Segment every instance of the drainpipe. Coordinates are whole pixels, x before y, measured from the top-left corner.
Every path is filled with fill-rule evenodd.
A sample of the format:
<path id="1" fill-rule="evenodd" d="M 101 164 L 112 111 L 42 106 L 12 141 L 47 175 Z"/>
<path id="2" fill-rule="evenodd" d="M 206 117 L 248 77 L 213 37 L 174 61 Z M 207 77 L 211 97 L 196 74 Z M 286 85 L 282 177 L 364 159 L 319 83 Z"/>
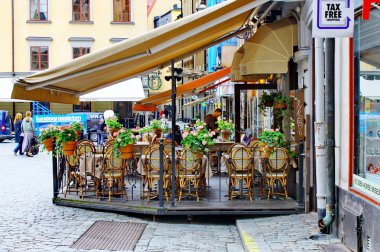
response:
<path id="1" fill-rule="evenodd" d="M 319 221 L 319 227 L 323 233 L 331 233 L 331 224 L 333 223 L 335 215 L 335 146 L 335 99 L 334 95 L 335 83 L 334 65 L 335 55 L 335 38 L 327 38 L 325 46 L 326 46 L 326 60 L 325 71 L 326 79 L 325 102 L 326 139 L 326 143 L 327 155 L 326 161 L 327 177 L 325 177 L 327 182 L 327 186 L 326 209 L 326 214 L 322 221 Z"/>
<path id="2" fill-rule="evenodd" d="M 327 174 L 326 167 L 325 125 L 324 118 L 324 70 L 325 66 L 324 61 L 324 40 L 321 38 L 315 38 L 315 120 L 314 124 L 315 130 L 315 142 L 316 164 L 316 191 L 317 205 L 318 221 L 322 220 L 326 213 L 326 178 Z"/>

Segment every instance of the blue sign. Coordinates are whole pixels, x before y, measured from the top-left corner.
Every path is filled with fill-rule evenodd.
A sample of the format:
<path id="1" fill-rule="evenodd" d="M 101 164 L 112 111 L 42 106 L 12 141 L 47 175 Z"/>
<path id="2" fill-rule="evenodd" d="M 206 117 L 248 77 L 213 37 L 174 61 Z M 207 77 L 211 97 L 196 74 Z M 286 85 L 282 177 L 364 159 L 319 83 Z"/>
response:
<path id="1" fill-rule="evenodd" d="M 87 126 L 87 116 L 82 114 L 71 114 L 69 115 L 38 115 L 34 116 L 35 123 L 36 129 L 36 135 L 38 136 L 40 132 L 40 130 L 45 129 L 50 125 L 55 126 L 67 126 L 75 122 L 81 122 L 86 130 Z"/>

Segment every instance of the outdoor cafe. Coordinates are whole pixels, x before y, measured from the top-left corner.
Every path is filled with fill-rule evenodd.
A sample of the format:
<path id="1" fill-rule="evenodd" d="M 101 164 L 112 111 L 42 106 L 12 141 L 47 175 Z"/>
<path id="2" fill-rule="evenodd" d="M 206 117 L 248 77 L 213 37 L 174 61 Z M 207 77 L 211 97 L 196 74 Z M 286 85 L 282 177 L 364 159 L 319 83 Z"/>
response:
<path id="1" fill-rule="evenodd" d="M 79 137 L 81 125 L 57 128 L 53 127 L 45 129 L 43 140 L 48 140 L 45 147 L 52 152 L 53 184 L 53 202 L 58 205 L 119 212 L 155 215 L 236 215 L 289 214 L 296 213 L 302 201 L 302 179 L 296 183 L 294 176 L 296 170 L 302 171 L 299 146 L 293 143 L 289 132 L 290 116 L 283 113 L 285 109 L 293 106 L 288 92 L 280 92 L 279 87 L 289 86 L 294 80 L 294 64 L 291 60 L 294 48 L 297 44 L 297 24 L 292 18 L 288 18 L 260 27 L 234 55 L 232 65 L 186 84 L 177 86 L 176 61 L 235 36 L 252 31 L 252 26 L 248 21 L 255 8 L 268 8 L 270 3 L 266 1 L 241 0 L 224 2 L 192 15 L 106 48 L 78 58 L 67 64 L 49 69 L 18 80 L 13 89 L 12 98 L 67 103 L 79 103 L 79 96 L 132 77 L 139 76 L 165 66 L 171 66 L 172 89 L 143 99 L 136 103 L 135 110 L 144 111 L 155 111 L 159 105 L 171 103 L 172 112 L 171 126 L 166 128 L 157 120 L 140 129 L 127 129 L 118 124 L 117 118 L 110 117 L 106 122 L 109 136 L 107 141 L 100 145 Z M 176 126 L 176 99 L 212 89 L 217 81 L 228 75 L 234 83 L 234 123 L 219 118 L 216 129 L 210 128 L 206 121 L 199 120 L 179 131 Z M 241 90 L 254 90 L 261 101 L 260 105 L 268 114 L 263 113 L 273 124 L 247 141 L 242 141 L 241 133 L 247 123 L 241 123 Z M 256 45 L 265 44 L 263 48 Z"/>

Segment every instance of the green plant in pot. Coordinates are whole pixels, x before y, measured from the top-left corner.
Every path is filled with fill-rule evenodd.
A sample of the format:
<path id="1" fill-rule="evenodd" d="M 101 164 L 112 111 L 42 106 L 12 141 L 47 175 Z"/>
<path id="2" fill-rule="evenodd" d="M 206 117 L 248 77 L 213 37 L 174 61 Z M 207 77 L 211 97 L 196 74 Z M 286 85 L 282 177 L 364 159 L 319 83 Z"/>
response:
<path id="1" fill-rule="evenodd" d="M 164 127 L 161 122 L 162 121 L 157 120 L 153 120 L 151 123 L 150 127 L 152 131 L 156 136 L 157 138 L 161 138 L 161 137 Z"/>
<path id="2" fill-rule="evenodd" d="M 133 157 L 133 145 L 136 141 L 136 137 L 131 130 L 123 128 L 121 128 L 118 135 L 115 140 L 114 147 L 114 148 L 119 150 L 123 159 L 129 159 Z"/>
<path id="3" fill-rule="evenodd" d="M 262 132 L 259 136 L 260 144 L 260 150 L 262 154 L 262 156 L 268 158 L 275 147 L 276 148 L 283 147 L 285 143 L 284 136 L 278 129 L 275 130 L 271 129 L 270 130 L 266 130 Z"/>
<path id="4" fill-rule="evenodd" d="M 261 93 L 260 102 L 258 106 L 261 110 L 264 113 L 267 107 L 272 107 L 274 103 L 274 95 L 275 97 L 276 93 L 269 93 L 264 91 Z"/>
<path id="5" fill-rule="evenodd" d="M 213 131 L 209 132 L 206 127 L 205 123 L 198 120 L 195 126 L 195 130 L 191 131 L 185 130 L 185 131 L 182 135 L 183 139 L 182 139 L 181 143 L 185 149 L 188 149 L 197 154 L 198 158 L 202 158 L 200 157 L 207 151 L 207 147 L 215 144 L 213 137 L 217 134 Z"/>
<path id="6" fill-rule="evenodd" d="M 40 134 L 38 138 L 40 142 L 44 143 L 43 144 L 42 151 L 47 150 L 45 151 L 51 152 L 53 149 L 53 139 L 57 138 L 57 137 L 59 133 L 59 128 L 55 126 L 50 125 L 48 128 L 40 130 Z"/>
<path id="7" fill-rule="evenodd" d="M 76 147 L 77 141 L 77 136 L 75 130 L 71 127 L 73 126 L 61 126 L 57 138 L 58 151 L 60 152 L 62 148 L 62 150 L 64 155 L 73 155 Z"/>
<path id="8" fill-rule="evenodd" d="M 218 128 L 221 132 L 223 139 L 227 140 L 231 140 L 230 139 L 231 132 L 234 132 L 234 125 L 232 121 L 233 120 L 225 121 L 219 120 L 218 123 Z"/>
<path id="9" fill-rule="evenodd" d="M 122 128 L 122 124 L 120 124 L 117 117 L 115 116 L 113 116 L 109 118 L 106 120 L 107 129 L 107 132 L 112 136 Z"/>
<path id="10" fill-rule="evenodd" d="M 71 124 L 71 125 L 73 129 L 74 130 L 75 130 L 78 137 L 80 137 L 83 130 L 83 124 L 79 122 L 75 122 Z"/>

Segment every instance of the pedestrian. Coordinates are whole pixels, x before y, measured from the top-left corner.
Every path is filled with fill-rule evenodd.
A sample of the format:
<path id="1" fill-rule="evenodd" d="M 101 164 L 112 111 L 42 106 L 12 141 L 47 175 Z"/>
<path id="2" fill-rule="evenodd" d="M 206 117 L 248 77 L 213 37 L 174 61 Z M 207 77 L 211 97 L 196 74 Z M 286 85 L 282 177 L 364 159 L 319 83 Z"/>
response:
<path id="1" fill-rule="evenodd" d="M 31 116 L 31 112 L 29 111 L 26 112 L 26 116 L 23 120 L 21 125 L 21 129 L 24 134 L 24 139 L 22 145 L 22 151 L 27 153 L 26 155 L 29 157 L 33 157 L 32 152 L 31 154 L 32 149 L 32 145 L 35 134 L 35 127 L 33 119 Z"/>
<path id="2" fill-rule="evenodd" d="M 22 115 L 21 113 L 17 113 L 14 120 L 15 136 L 15 141 L 17 144 L 17 145 L 13 152 L 16 157 L 18 151 L 20 155 L 24 155 L 23 154 L 22 150 L 23 136 L 21 128 L 22 120 Z"/>

